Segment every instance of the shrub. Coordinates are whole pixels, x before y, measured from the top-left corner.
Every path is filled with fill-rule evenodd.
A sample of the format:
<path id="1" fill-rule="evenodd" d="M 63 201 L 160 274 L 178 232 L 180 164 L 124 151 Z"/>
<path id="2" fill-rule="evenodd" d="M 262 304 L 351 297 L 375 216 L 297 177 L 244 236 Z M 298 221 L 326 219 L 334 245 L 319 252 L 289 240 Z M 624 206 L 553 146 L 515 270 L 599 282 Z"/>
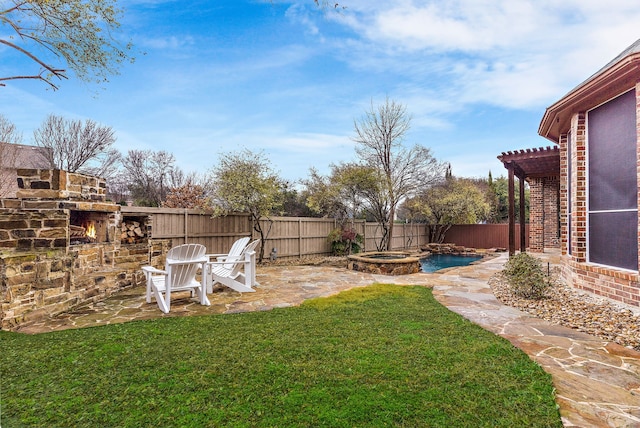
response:
<path id="1" fill-rule="evenodd" d="M 543 298 L 546 290 L 551 284 L 550 278 L 544 272 L 540 261 L 536 258 L 531 256 L 526 253 L 520 253 L 510 257 L 502 273 L 506 278 L 513 293 L 518 296 L 529 299 L 539 299 Z"/>
<path id="2" fill-rule="evenodd" d="M 363 241 L 362 235 L 358 234 L 352 229 L 346 229 L 336 228 L 329 233 L 327 239 L 331 244 L 331 250 L 333 255 L 341 256 L 360 252 Z"/>

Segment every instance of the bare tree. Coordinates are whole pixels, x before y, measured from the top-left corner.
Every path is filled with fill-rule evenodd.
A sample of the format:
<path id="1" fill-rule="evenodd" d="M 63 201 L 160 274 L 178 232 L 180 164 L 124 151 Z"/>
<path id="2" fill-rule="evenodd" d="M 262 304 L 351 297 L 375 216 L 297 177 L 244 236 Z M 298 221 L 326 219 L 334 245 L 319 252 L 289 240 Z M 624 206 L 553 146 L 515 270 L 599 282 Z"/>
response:
<path id="1" fill-rule="evenodd" d="M 178 184 L 176 179 L 185 176 L 175 165 L 175 157 L 171 154 L 165 151 L 160 151 L 156 152 L 149 150 L 130 150 L 127 155 L 122 159 L 122 163 L 124 170 L 122 181 L 126 182 L 130 193 L 130 197 L 135 200 L 137 205 L 150 206 L 160 206 L 165 199 L 170 188 L 174 187 L 183 183 Z"/>
<path id="2" fill-rule="evenodd" d="M 10 170 L 15 167 L 18 154 L 16 145 L 22 142 L 22 134 L 17 130 L 16 126 L 3 115 L 0 113 L 0 197 L 6 197 L 11 191 L 13 187 L 13 182 L 16 176 Z"/>
<path id="3" fill-rule="evenodd" d="M 34 131 L 34 141 L 38 146 L 50 149 L 50 159 L 51 167 L 73 172 L 83 172 L 95 175 L 108 175 L 107 170 L 112 169 L 119 156 L 112 148 L 115 138 L 113 128 L 106 126 L 102 126 L 91 120 L 86 120 L 83 124 L 82 120 L 67 120 L 57 115 L 49 115 L 40 127 Z"/>
<path id="4" fill-rule="evenodd" d="M 380 188 L 372 190 L 367 196 L 371 213 L 381 225 L 383 233 L 378 250 L 391 250 L 393 235 L 393 224 L 397 207 L 402 200 L 414 194 L 418 189 L 427 187 L 437 182 L 443 177 L 445 166 L 434 158 L 428 148 L 416 145 L 408 149 L 402 144 L 410 126 L 411 119 L 406 110 L 405 106 L 387 98 L 383 104 L 375 106 L 371 102 L 371 107 L 360 120 L 353 121 L 356 135 L 352 138 L 357 144 L 356 153 L 364 164 L 376 170 L 380 179 Z"/>
<path id="5" fill-rule="evenodd" d="M 4 115 L 0 114 L 0 142 L 16 144 L 21 144 L 22 140 L 22 134 L 18 130 L 14 123 L 7 119 Z"/>
<path id="6" fill-rule="evenodd" d="M 92 166 L 87 166 L 82 168 L 82 172 L 95 176 L 103 178 L 108 181 L 113 179 L 118 173 L 119 169 L 118 167 L 122 159 L 120 152 L 115 149 L 109 149 L 95 158 L 96 164 Z"/>
<path id="7" fill-rule="evenodd" d="M 131 49 L 130 43 L 123 46 L 114 36 L 122 11 L 116 7 L 117 0 L 10 0 L 0 3 L 0 28 L 4 29 L 0 43 L 18 54 L 31 60 L 34 70 L 10 76 L 0 76 L 0 86 L 4 86 L 3 81 L 19 79 L 36 79 L 44 82 L 54 89 L 58 88 L 57 81 L 68 78 L 67 71 L 53 62 L 61 62 L 74 72 L 76 77 L 84 81 L 106 82 L 109 75 L 117 74 L 119 65 L 124 61 L 133 60 L 128 53 Z"/>

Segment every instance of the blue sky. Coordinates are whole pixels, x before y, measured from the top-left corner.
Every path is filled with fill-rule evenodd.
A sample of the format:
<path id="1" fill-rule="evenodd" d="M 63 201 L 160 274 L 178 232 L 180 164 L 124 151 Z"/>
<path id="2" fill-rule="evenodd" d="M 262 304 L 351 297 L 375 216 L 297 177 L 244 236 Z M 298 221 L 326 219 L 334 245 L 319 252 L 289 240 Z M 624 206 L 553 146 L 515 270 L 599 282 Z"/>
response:
<path id="1" fill-rule="evenodd" d="M 496 158 L 503 151 L 551 145 L 536 132 L 545 109 L 608 62 L 640 37 L 640 8 L 635 0 L 438 0 L 340 0 L 345 9 L 318 9 L 312 0 L 284 1 L 237 0 L 211 1 L 127 0 L 119 3 L 125 9 L 120 36 L 131 39 L 138 50 L 146 52 L 132 65 L 127 64 L 103 89 L 70 79 L 53 92 L 37 81 L 10 82 L 0 90 L 0 112 L 17 125 L 29 145 L 32 133 L 50 113 L 74 119 L 91 119 L 114 128 L 117 137 L 116 148 L 124 153 L 131 149 L 165 150 L 175 155 L 178 166 L 187 172 L 205 173 L 216 164 L 220 153 L 242 149 L 264 152 L 282 177 L 292 181 L 307 177 L 310 166 L 326 174 L 330 164 L 355 160 L 353 121 L 387 96 L 405 105 L 413 122 L 404 144 L 429 146 L 437 159 L 451 163 L 455 176 L 485 177 L 491 169 L 495 178 L 506 171 Z M 23 73 L 28 64 L 6 49 L 1 49 L 0 75 Z"/>

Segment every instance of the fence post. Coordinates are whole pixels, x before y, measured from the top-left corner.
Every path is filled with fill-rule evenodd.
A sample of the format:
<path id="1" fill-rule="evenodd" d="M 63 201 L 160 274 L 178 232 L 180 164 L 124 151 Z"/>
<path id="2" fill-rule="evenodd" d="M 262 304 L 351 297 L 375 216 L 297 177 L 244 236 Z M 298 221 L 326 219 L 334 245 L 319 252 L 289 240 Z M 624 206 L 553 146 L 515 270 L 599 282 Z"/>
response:
<path id="1" fill-rule="evenodd" d="M 366 253 L 367 251 L 367 220 L 365 219 L 363 220 L 362 221 L 362 238 L 364 241 L 364 248 L 361 250 Z"/>
<path id="2" fill-rule="evenodd" d="M 403 250 L 406 250 L 407 248 L 407 243 L 406 230 L 406 226 L 407 224 L 406 221 L 403 225 Z"/>
<path id="3" fill-rule="evenodd" d="M 299 247 L 298 253 L 298 257 L 301 258 L 302 256 L 302 220 L 300 217 L 298 220 L 298 249 Z"/>
<path id="4" fill-rule="evenodd" d="M 186 208 L 184 208 L 184 239 L 185 244 L 188 243 L 188 213 Z"/>

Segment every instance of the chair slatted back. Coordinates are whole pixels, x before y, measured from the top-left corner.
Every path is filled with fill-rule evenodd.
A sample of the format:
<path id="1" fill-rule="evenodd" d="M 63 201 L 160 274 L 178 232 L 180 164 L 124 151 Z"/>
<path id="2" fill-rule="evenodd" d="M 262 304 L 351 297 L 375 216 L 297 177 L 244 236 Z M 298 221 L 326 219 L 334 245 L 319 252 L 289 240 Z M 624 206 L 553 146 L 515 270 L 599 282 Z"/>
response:
<path id="1" fill-rule="evenodd" d="M 239 257 L 239 260 L 244 261 L 245 255 L 251 252 L 256 250 L 257 247 L 260 242 L 260 239 L 257 239 L 245 246 L 242 252 Z M 240 272 L 244 265 L 243 263 L 237 263 L 232 266 L 230 274 L 231 277 L 235 277 L 236 274 Z"/>
<path id="2" fill-rule="evenodd" d="M 178 288 L 189 284 L 195 277 L 196 273 L 200 266 L 196 263 L 189 263 L 181 264 L 180 262 L 198 261 L 205 262 L 205 257 L 206 247 L 200 244 L 185 244 L 172 248 L 167 254 L 166 270 L 170 272 L 169 279 L 170 288 Z"/>
<path id="3" fill-rule="evenodd" d="M 225 260 L 231 263 L 226 263 L 222 266 L 228 269 L 232 269 L 235 263 L 234 262 L 238 260 L 242 254 L 246 246 L 250 239 L 249 237 L 244 237 L 235 241 L 232 246 Z"/>

